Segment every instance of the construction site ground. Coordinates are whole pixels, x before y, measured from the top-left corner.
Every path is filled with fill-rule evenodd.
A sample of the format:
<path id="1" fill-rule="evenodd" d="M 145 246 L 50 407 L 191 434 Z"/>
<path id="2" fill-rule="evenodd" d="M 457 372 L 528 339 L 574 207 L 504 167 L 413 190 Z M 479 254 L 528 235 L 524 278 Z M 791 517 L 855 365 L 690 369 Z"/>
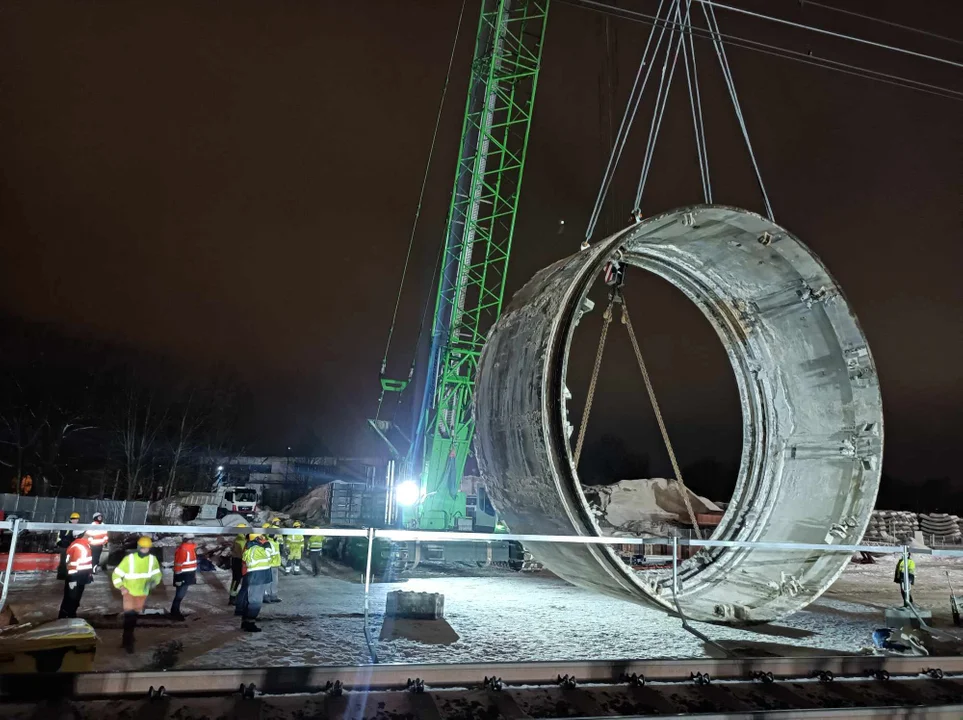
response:
<path id="1" fill-rule="evenodd" d="M 637 658 L 705 657 L 716 652 L 683 628 L 678 618 L 579 589 L 549 574 L 490 569 L 439 570 L 424 567 L 396 581 L 371 584 L 371 633 L 380 663 L 432 663 Z M 121 597 L 103 573 L 85 592 L 79 615 L 95 627 L 99 640 L 94 669 L 101 671 L 160 669 L 158 651 L 175 640 L 182 645 L 166 655 L 176 668 L 225 668 L 368 663 L 370 659 L 363 629 L 363 587 L 358 572 L 326 560 L 319 578 L 308 573 L 281 577 L 281 603 L 264 605 L 259 622 L 264 631 L 258 634 L 243 633 L 228 601 L 229 571 L 201 572 L 182 606 L 188 620 L 179 623 L 163 615 L 144 615 L 138 628 L 136 652 L 130 655 L 121 650 Z M 883 557 L 874 565 L 851 564 L 830 591 L 807 609 L 781 621 L 746 629 L 693 624 L 710 638 L 731 647 L 741 645 L 766 654 L 857 653 L 871 645 L 872 630 L 883 625 L 883 608 L 900 603 L 899 591 L 893 580 L 895 558 Z M 414 639 L 380 640 L 387 592 L 395 589 L 444 593 L 448 629 L 431 623 L 416 624 Z M 934 626 L 963 642 L 963 628 L 952 628 L 946 571 L 953 586 L 963 592 L 963 561 L 920 556 L 914 597 L 918 605 L 934 612 Z M 38 622 L 56 617 L 64 585 L 50 573 L 19 573 L 11 585 L 9 604 L 18 622 Z M 148 611 L 168 610 L 173 594 L 170 570 L 165 570 L 164 584 L 155 590 L 148 603 Z"/>

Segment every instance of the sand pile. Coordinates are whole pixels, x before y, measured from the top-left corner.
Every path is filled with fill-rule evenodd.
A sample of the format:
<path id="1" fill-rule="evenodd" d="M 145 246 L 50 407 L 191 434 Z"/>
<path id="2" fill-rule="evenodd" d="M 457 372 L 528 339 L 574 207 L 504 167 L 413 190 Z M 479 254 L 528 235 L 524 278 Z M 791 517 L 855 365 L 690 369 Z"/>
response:
<path id="1" fill-rule="evenodd" d="M 284 509 L 284 513 L 292 518 L 311 523 L 319 523 L 325 521 L 330 515 L 332 484 L 328 483 L 315 488 L 305 495 L 299 498 L 293 503 Z"/>
<path id="2" fill-rule="evenodd" d="M 676 482 L 662 478 L 624 480 L 608 486 L 589 486 L 582 488 L 600 527 L 609 535 L 670 534 L 673 528 L 689 524 L 688 513 Z M 687 490 L 688 496 L 695 514 L 722 513 L 721 508 L 710 501 Z"/>

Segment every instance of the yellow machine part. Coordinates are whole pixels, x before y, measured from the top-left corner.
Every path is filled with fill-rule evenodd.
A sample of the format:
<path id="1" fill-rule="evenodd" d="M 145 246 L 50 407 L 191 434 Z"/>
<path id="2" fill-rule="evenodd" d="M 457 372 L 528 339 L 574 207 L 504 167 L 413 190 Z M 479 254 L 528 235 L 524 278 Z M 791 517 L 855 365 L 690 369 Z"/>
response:
<path id="1" fill-rule="evenodd" d="M 83 619 L 59 619 L 41 625 L 10 629 L 0 635 L 0 673 L 67 672 L 87 672 L 93 669 L 97 640 L 96 631 Z"/>

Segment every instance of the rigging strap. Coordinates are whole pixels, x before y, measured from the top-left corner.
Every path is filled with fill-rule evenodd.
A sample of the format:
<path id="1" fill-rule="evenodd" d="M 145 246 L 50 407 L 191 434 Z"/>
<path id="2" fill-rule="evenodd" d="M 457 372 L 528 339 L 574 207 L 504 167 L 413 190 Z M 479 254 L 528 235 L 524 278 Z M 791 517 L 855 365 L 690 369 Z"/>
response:
<path id="1" fill-rule="evenodd" d="M 654 389 L 635 334 L 624 297 L 622 297 L 622 322 L 626 327 L 641 371 L 648 395 L 666 447 L 675 477 L 676 484 L 684 503 L 691 523 L 698 539 L 702 539 L 702 533 L 690 501 L 689 494 L 684 484 L 682 476 L 655 393 Z"/>

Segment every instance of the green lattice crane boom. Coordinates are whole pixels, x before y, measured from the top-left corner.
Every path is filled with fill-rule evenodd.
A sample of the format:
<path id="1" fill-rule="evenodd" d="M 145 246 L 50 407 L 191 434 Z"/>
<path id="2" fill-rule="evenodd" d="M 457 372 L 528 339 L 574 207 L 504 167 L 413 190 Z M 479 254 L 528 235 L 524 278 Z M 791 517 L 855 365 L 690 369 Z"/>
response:
<path id="1" fill-rule="evenodd" d="M 416 508 L 417 526 L 424 529 L 450 529 L 466 512 L 466 495 L 459 491 L 474 432 L 472 405 L 478 359 L 488 330 L 501 313 L 549 6 L 549 0 L 482 0 L 458 160 L 438 284 L 425 389 L 408 461 L 411 474 L 420 478 L 422 500 Z"/>

